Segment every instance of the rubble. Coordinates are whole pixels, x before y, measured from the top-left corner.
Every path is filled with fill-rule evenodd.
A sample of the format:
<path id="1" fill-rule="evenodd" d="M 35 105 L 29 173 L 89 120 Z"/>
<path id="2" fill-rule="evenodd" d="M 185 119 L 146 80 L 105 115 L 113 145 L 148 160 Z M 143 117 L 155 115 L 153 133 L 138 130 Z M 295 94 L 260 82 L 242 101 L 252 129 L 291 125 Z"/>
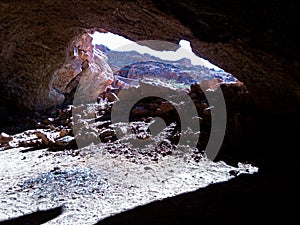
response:
<path id="1" fill-rule="evenodd" d="M 12 115 L 12 121 L 16 121 L 16 126 L 12 125 L 5 126 L 1 126 L 1 130 L 5 130 L 9 133 L 9 135 L 4 132 L 0 133 L 0 150 L 5 150 L 13 148 L 22 147 L 36 149 L 48 148 L 52 150 L 66 149 L 77 148 L 76 142 L 72 136 L 72 125 L 71 106 L 65 106 L 63 107 L 56 107 L 44 110 L 27 112 L 27 115 L 23 116 L 27 118 L 23 120 L 20 115 L 16 115 L 15 118 Z M 70 138 L 63 138 L 68 137 Z"/>
<path id="2" fill-rule="evenodd" d="M 172 103 L 165 99 L 154 97 L 142 99 L 132 106 L 129 122 L 131 127 L 123 128 L 135 131 L 128 134 L 128 140 L 132 139 L 132 134 L 141 139 L 154 138 L 149 132 L 149 122 L 158 117 L 164 120 L 167 127 L 174 123 L 175 125 L 163 141 L 157 144 L 147 151 L 137 149 L 119 140 L 111 119 L 111 113 L 112 107 L 118 107 L 121 111 L 130 104 L 123 99 L 130 99 L 138 94 L 133 87 L 138 87 L 142 84 L 145 91 L 151 93 L 153 87 L 159 87 L 161 91 L 174 90 L 179 93 L 183 92 L 189 95 L 198 113 L 197 117 L 201 128 L 196 150 L 192 154 L 191 159 L 199 161 L 207 145 L 211 132 L 211 120 L 214 106 L 209 104 L 206 96 L 208 92 L 212 93 L 221 88 L 228 107 L 227 114 L 227 131 L 224 145 L 229 146 L 237 140 L 242 133 L 237 131 L 242 127 L 241 121 L 252 121 L 244 118 L 245 105 L 249 103 L 247 96 L 248 92 L 244 84 L 236 79 L 233 75 L 221 70 L 217 71 L 198 65 L 194 67 L 188 59 L 182 59 L 174 62 L 155 59 L 148 55 L 136 53 L 120 53 L 108 50 L 103 52 L 96 46 L 93 50 L 90 41 L 84 42 L 89 36 L 83 36 L 75 43 L 82 43 L 81 47 L 72 48 L 66 65 L 87 62 L 87 67 L 81 68 L 77 74 L 70 74 L 65 78 L 69 81 L 58 80 L 62 76 L 55 75 L 53 84 L 55 88 L 70 97 L 62 106 L 38 111 L 33 111 L 26 115 L 24 120 L 17 118 L 16 123 L 21 128 L 10 126 L 5 127 L 0 132 L 10 132 L 11 134 L 2 133 L 0 137 L 0 149 L 3 150 L 21 146 L 35 149 L 46 148 L 53 150 L 74 149 L 84 147 L 92 143 L 96 144 L 105 143 L 105 149 L 113 155 L 122 155 L 135 161 L 144 157 L 149 157 L 156 162 L 162 156 L 174 154 L 174 147 L 181 137 L 180 120 L 190 119 L 188 113 L 184 114 L 186 118 L 180 118 Z M 122 102 L 118 97 L 122 93 Z M 139 83 L 140 79 L 147 83 Z M 186 103 L 183 103 L 182 108 L 184 109 Z M 114 68 L 114 75 L 110 68 Z M 15 117 L 9 120 L 14 121 Z"/>

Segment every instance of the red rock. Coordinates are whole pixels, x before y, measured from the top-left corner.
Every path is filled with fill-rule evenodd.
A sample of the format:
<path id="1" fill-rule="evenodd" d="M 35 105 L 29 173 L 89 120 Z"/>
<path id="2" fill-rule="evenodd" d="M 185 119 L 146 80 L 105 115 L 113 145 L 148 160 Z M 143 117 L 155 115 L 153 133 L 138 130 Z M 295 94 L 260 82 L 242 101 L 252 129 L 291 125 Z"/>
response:
<path id="1" fill-rule="evenodd" d="M 60 137 L 63 137 L 67 135 L 68 133 L 68 131 L 64 129 L 62 129 L 59 134 Z"/>
<path id="2" fill-rule="evenodd" d="M 75 138 L 71 136 L 65 136 L 63 137 L 62 137 L 56 140 L 55 143 L 56 145 L 61 146 L 67 147 L 73 145 L 75 142 Z"/>
<path id="3" fill-rule="evenodd" d="M 50 144 L 54 143 L 54 139 L 47 133 L 41 132 L 42 131 L 39 131 L 35 132 L 35 134 L 37 137 L 42 139 L 42 142 L 43 144 L 48 146 Z"/>
<path id="4" fill-rule="evenodd" d="M 117 95 L 112 92 L 109 92 L 105 94 L 105 96 L 109 102 L 113 102 L 117 100 L 118 100 L 118 99 Z"/>
<path id="5" fill-rule="evenodd" d="M 0 144 L 9 144 L 7 143 L 13 140 L 13 139 L 14 138 L 9 135 L 3 132 L 0 134 Z"/>

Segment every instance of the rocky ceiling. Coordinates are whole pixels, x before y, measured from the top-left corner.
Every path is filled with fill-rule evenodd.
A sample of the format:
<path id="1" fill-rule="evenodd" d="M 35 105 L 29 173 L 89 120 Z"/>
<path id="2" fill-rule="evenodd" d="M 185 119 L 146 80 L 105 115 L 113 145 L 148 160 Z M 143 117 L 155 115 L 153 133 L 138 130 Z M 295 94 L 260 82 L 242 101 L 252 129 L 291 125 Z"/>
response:
<path id="1" fill-rule="evenodd" d="M 78 35 L 88 31 L 102 28 L 134 40 L 143 40 L 156 39 L 177 42 L 181 39 L 190 40 L 196 53 L 230 72 L 246 84 L 260 110 L 276 112 L 294 112 L 299 105 L 300 90 L 299 81 L 299 35 L 295 31 L 299 24 L 299 14 L 293 0 L 260 1 L 256 0 L 239 1 L 235 0 L 203 1 L 159 1 L 155 0 L 119 1 L 59 1 L 9 1 L 1 0 L 1 22 L 0 26 L 1 72 L 1 111 L 29 108 L 43 108 L 58 104 L 59 96 L 51 87 L 50 81 L 55 71 L 64 63 L 67 45 Z"/>

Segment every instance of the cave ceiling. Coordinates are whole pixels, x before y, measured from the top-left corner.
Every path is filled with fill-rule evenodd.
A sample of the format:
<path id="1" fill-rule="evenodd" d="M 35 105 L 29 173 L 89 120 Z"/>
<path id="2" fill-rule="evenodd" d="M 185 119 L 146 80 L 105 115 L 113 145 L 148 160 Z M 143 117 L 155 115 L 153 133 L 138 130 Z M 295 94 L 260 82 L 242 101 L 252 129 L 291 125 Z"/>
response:
<path id="1" fill-rule="evenodd" d="M 36 108 L 46 108 L 59 103 L 59 94 L 51 89 L 51 80 L 53 75 L 64 63 L 67 47 L 78 35 L 103 29 L 122 35 L 134 41 L 143 40 L 163 40 L 176 43 L 182 39 L 190 40 L 193 49 L 198 55 L 207 59 L 231 73 L 246 84 L 256 103 L 258 109 L 267 112 L 295 112 L 299 107 L 300 91 L 299 80 L 299 35 L 295 31 L 299 24 L 299 13 L 294 1 L 290 0 L 262 1 L 255 0 L 239 1 L 235 0 L 203 1 L 169 1 L 165 0 L 115 1 L 59 1 L 0 1 L 1 21 L 0 27 L 1 71 L 1 111 L 7 111 L 15 109 Z"/>

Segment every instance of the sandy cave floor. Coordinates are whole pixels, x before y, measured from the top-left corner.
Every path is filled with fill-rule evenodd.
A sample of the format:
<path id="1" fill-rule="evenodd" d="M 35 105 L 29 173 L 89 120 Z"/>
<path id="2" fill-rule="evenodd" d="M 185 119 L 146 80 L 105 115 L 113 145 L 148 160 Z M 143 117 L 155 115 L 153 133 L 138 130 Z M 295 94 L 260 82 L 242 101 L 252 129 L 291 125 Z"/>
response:
<path id="1" fill-rule="evenodd" d="M 24 148 L 14 148 L 0 152 L 0 221 L 19 216 L 40 210 L 44 210 L 64 205 L 64 214 L 44 224 L 94 224 L 100 220 L 123 211 L 157 200 L 195 190 L 210 184 L 233 179 L 243 173 L 253 174 L 257 172 L 259 168 L 246 164 L 240 164 L 236 167 L 230 166 L 221 161 L 213 162 L 204 158 L 198 162 L 188 159 L 189 149 L 183 147 L 176 149 L 176 154 L 164 157 L 157 162 L 147 159 L 139 163 L 130 162 L 125 157 L 112 155 L 104 151 L 101 146 L 95 146 L 91 145 L 82 149 L 52 152 L 45 149 L 28 151 Z"/>

